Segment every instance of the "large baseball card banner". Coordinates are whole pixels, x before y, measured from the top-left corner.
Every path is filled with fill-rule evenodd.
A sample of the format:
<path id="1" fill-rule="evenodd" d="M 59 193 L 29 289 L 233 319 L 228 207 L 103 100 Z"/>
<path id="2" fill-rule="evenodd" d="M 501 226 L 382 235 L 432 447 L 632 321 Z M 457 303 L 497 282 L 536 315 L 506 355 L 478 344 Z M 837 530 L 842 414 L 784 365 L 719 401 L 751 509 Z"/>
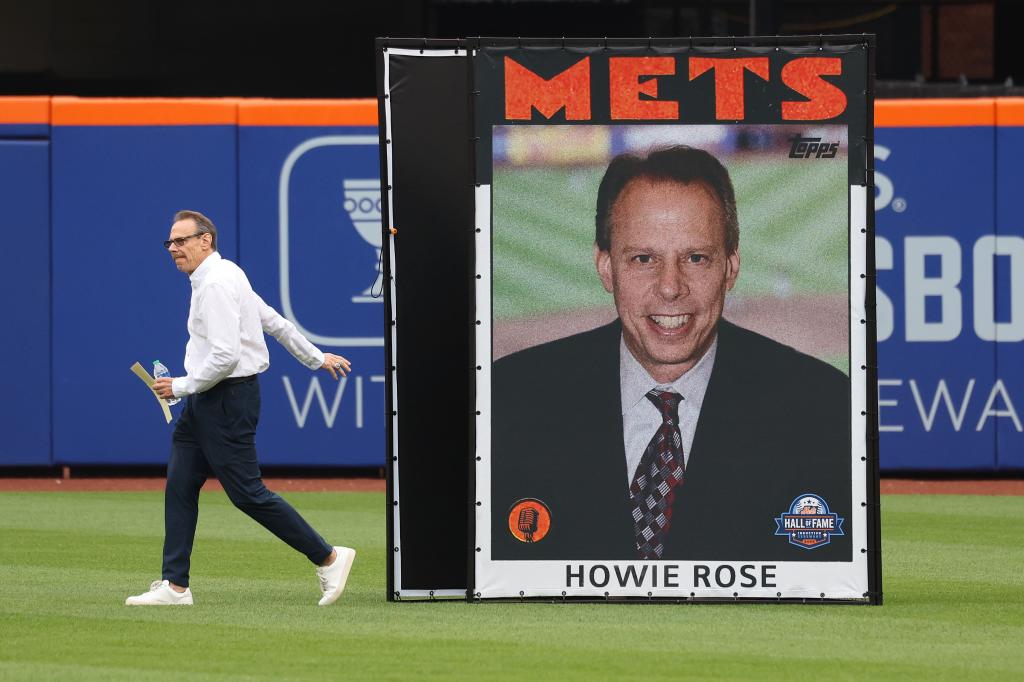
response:
<path id="1" fill-rule="evenodd" d="M 476 194 L 476 340 L 475 535 L 469 593 L 476 598 L 881 601 L 878 523 L 871 199 L 871 41 L 858 35 L 776 43 L 750 41 L 479 42 L 472 56 Z"/>

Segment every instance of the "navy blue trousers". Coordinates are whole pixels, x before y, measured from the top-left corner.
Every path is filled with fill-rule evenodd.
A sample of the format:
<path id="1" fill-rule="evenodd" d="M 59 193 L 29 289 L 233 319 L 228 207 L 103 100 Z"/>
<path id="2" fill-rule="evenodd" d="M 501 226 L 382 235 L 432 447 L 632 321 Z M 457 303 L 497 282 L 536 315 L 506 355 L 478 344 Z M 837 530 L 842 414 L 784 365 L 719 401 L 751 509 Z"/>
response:
<path id="1" fill-rule="evenodd" d="M 219 480 L 232 503 L 315 564 L 324 563 L 333 548 L 283 499 L 266 488 L 262 480 L 255 449 L 255 435 L 260 409 L 259 381 L 254 377 L 239 383 L 222 382 L 205 392 L 189 396 L 174 430 L 165 491 L 165 535 L 162 577 L 177 585 L 188 586 L 190 562 L 198 516 L 198 504 L 200 489 L 211 474 Z"/>

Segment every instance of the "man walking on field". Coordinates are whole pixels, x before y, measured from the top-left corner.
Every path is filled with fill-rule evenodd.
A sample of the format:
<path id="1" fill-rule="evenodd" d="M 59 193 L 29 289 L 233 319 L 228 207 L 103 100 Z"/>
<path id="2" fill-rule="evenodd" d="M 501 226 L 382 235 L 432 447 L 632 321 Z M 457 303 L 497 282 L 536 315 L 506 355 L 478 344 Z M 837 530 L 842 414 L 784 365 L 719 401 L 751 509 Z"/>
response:
<path id="1" fill-rule="evenodd" d="M 320 606 L 332 604 L 342 595 L 355 555 L 354 549 L 330 546 L 287 502 L 264 486 L 255 450 L 255 433 L 260 411 L 259 374 L 269 368 L 269 356 L 263 333 L 270 334 L 303 364 L 312 369 L 325 369 L 336 380 L 351 370 L 345 357 L 321 352 L 254 292 L 243 270 L 217 253 L 217 230 L 205 215 L 194 211 L 178 211 L 165 245 L 178 269 L 190 276 L 192 291 L 188 322 L 189 337 L 184 364 L 187 376 L 158 378 L 152 388 L 161 399 L 187 398 L 174 430 L 165 493 L 165 533 L 162 580 L 153 582 L 148 592 L 127 598 L 126 605 L 192 605 L 193 599 L 189 584 L 190 557 L 197 523 L 199 491 L 211 473 L 220 481 L 232 503 L 316 565 L 321 591 Z"/>

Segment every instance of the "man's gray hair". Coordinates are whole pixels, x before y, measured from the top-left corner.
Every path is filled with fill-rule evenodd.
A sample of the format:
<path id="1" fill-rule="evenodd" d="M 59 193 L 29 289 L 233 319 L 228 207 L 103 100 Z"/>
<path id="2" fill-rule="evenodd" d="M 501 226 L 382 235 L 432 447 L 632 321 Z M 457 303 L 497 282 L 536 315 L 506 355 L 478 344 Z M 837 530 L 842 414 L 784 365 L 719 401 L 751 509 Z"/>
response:
<path id="1" fill-rule="evenodd" d="M 212 235 L 212 240 L 211 244 L 213 251 L 217 251 L 217 230 L 214 224 L 210 219 L 200 212 L 189 210 L 180 210 L 175 213 L 172 223 L 175 223 L 182 220 L 189 219 L 193 220 L 197 228 L 197 233 L 208 233 Z"/>

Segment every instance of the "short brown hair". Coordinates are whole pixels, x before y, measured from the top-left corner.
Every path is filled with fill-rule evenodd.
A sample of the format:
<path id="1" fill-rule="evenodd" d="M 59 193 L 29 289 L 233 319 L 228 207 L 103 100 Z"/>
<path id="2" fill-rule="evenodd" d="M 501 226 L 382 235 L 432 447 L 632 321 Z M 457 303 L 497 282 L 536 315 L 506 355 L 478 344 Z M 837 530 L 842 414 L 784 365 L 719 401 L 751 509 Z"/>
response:
<path id="1" fill-rule="evenodd" d="M 739 227 L 734 189 L 728 172 L 718 159 L 706 151 L 683 145 L 679 145 L 655 150 L 645 157 L 632 154 L 622 154 L 614 158 L 606 171 L 599 188 L 596 209 L 596 228 L 595 241 L 601 251 L 609 251 L 611 241 L 611 216 L 613 205 L 628 183 L 635 179 L 642 178 L 654 181 L 665 181 L 688 185 L 695 182 L 705 184 L 716 197 L 722 210 L 725 224 L 725 244 L 727 254 L 735 253 L 739 244 Z"/>
<path id="2" fill-rule="evenodd" d="M 213 251 L 217 251 L 217 230 L 214 224 L 210 219 L 200 212 L 189 210 L 180 210 L 174 214 L 172 223 L 187 219 L 193 220 L 196 225 L 198 234 L 209 233 L 212 237 L 211 247 Z"/>

